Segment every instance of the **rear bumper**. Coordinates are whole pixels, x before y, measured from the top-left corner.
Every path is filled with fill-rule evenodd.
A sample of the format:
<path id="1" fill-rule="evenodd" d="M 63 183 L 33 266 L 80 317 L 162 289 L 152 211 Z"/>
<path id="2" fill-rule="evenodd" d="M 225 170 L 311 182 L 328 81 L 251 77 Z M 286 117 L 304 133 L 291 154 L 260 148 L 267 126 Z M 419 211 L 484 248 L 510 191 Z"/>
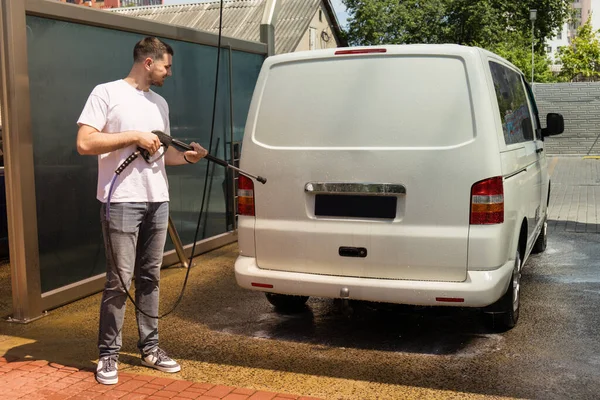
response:
<path id="1" fill-rule="evenodd" d="M 504 294 L 511 278 L 514 264 L 513 259 L 496 270 L 488 271 L 468 271 L 467 278 L 464 282 L 444 282 L 382 279 L 347 277 L 321 275 L 259 269 L 256 263 L 256 258 L 239 256 L 235 263 L 235 274 L 238 285 L 247 289 L 276 293 L 334 298 L 340 298 L 340 291 L 344 288 L 349 289 L 349 299 L 413 305 L 442 305 L 464 307 L 482 307 L 492 304 Z M 439 302 L 435 298 L 463 298 L 464 302 Z M 262 284 L 273 285 L 273 288 L 267 288 L 251 286 L 253 282 Z"/>

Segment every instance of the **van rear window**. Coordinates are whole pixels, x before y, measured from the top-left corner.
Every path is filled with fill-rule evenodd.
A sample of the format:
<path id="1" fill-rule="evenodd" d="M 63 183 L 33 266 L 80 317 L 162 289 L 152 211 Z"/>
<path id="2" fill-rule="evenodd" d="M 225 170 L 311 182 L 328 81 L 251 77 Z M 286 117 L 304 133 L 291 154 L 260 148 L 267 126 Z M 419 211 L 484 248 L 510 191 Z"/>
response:
<path id="1" fill-rule="evenodd" d="M 460 58 L 433 56 L 362 56 L 345 58 L 308 60 L 273 65 L 269 72 L 263 92 L 257 117 L 254 139 L 266 145 L 276 147 L 421 147 L 425 148 L 454 146 L 472 140 L 474 136 L 472 105 L 464 62 Z"/>

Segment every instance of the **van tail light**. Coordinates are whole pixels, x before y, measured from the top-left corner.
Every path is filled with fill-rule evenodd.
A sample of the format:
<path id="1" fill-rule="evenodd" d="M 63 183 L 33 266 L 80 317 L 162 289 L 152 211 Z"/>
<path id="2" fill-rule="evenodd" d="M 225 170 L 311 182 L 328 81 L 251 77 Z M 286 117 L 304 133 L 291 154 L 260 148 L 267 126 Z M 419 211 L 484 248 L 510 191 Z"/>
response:
<path id="1" fill-rule="evenodd" d="M 476 183 L 472 186 L 471 193 L 471 203 L 470 224 L 474 225 L 499 224 L 504 222 L 504 208 L 503 181 L 503 177 L 494 177 Z"/>
<path id="2" fill-rule="evenodd" d="M 338 55 L 354 55 L 361 54 L 382 53 L 386 53 L 388 49 L 382 48 L 369 48 L 365 49 L 360 49 L 342 50 L 338 50 L 333 54 Z"/>
<path id="3" fill-rule="evenodd" d="M 255 216 L 254 197 L 254 185 L 252 180 L 246 176 L 240 175 L 238 182 L 238 214 L 248 216 Z"/>

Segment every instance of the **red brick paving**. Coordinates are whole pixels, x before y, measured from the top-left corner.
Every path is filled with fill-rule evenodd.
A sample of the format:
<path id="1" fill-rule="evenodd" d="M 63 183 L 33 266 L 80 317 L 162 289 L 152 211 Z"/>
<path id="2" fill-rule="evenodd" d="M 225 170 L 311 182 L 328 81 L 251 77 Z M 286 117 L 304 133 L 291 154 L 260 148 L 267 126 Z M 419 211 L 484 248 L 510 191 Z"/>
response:
<path id="1" fill-rule="evenodd" d="M 0 357 L 0 391 L 2 399 L 11 400 L 15 399 L 40 400 L 86 400 L 90 399 L 151 400 L 219 400 L 319 400 L 317 398 L 249 389 L 206 383 L 197 383 L 181 380 L 154 377 L 120 372 L 119 383 L 115 385 L 104 385 L 96 383 L 93 371 L 80 369 L 42 360 L 23 360 L 5 357 Z"/>

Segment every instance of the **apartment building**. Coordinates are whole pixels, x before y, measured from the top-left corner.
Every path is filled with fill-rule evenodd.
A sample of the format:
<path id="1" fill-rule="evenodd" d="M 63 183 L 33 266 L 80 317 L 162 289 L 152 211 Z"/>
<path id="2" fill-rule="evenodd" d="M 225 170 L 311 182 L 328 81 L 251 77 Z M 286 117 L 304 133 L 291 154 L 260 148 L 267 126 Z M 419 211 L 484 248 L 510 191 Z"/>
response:
<path id="1" fill-rule="evenodd" d="M 571 42 L 572 38 L 576 36 L 577 30 L 581 25 L 586 23 L 590 18 L 592 27 L 595 31 L 600 28 L 600 0 L 573 0 L 571 5 L 574 12 L 575 17 L 573 21 L 564 23 L 562 29 L 550 40 L 546 40 L 546 51 L 552 62 L 552 66 L 553 71 L 560 71 L 560 62 L 557 57 L 558 49 L 563 46 L 569 46 Z"/>

